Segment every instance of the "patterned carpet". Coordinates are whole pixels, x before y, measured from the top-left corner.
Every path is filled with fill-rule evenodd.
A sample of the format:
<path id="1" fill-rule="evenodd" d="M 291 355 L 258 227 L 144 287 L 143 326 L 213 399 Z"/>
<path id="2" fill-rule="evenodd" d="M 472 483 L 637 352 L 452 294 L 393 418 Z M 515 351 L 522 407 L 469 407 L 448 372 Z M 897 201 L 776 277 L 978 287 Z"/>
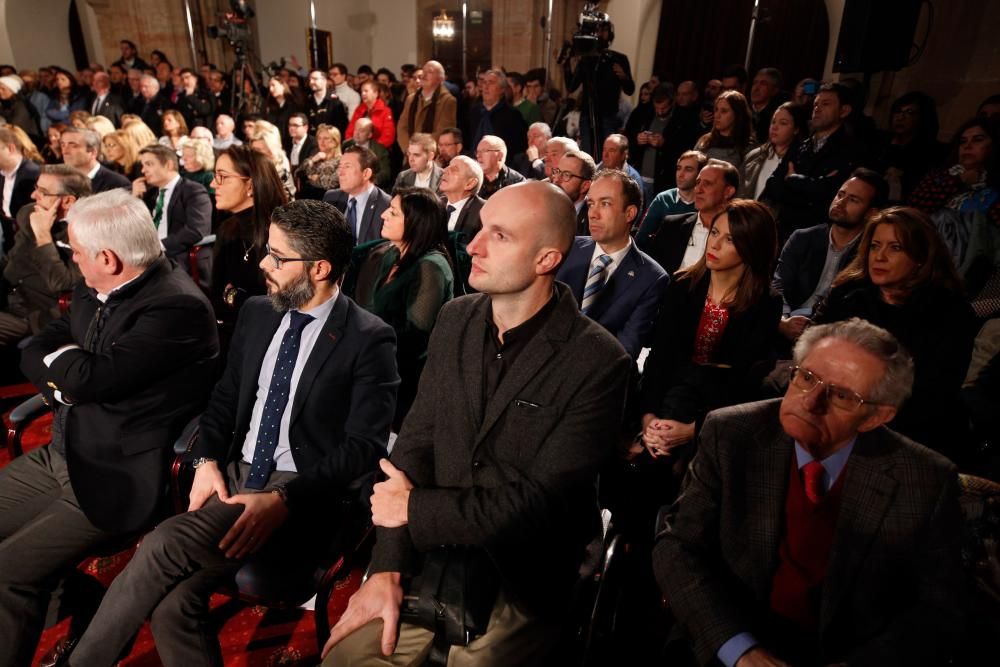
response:
<path id="1" fill-rule="evenodd" d="M 289 610 L 272 609 L 248 604 L 223 594 L 215 594 L 211 601 L 213 620 L 218 624 L 221 647 L 226 667 L 292 667 L 317 664 L 319 660 L 313 612 L 301 609 Z M 109 557 L 87 559 L 78 566 L 80 570 L 106 587 L 125 566 L 134 552 L 133 548 Z M 130 653 L 120 664 L 126 667 L 155 667 L 161 664 L 147 623 L 139 633 Z M 358 567 L 334 589 L 329 606 L 331 623 L 335 623 L 346 607 L 347 601 L 360 584 L 362 571 Z M 11 409 L 34 392 L 29 384 L 15 387 L 0 387 L 0 412 L 3 416 L 4 432 L 8 426 L 7 417 Z M 46 444 L 50 440 L 51 416 L 47 415 L 30 426 L 23 436 L 22 443 L 24 451 Z M 34 664 L 67 633 L 71 618 L 63 618 L 45 631 L 39 644 Z M 0 453 L 0 468 L 9 462 L 8 452 L 4 448 Z"/>

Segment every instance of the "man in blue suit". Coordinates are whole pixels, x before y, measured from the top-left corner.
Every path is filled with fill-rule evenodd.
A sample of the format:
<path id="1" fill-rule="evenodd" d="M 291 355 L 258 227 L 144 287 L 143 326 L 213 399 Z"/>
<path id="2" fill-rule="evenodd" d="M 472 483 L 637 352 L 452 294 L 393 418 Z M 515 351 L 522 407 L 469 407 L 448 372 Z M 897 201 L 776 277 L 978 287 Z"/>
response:
<path id="1" fill-rule="evenodd" d="M 557 275 L 557 279 L 569 285 L 581 307 L 581 311 L 603 326 L 615 336 L 634 360 L 651 336 L 662 294 L 669 283 L 669 275 L 654 260 L 635 246 L 630 237 L 631 226 L 641 207 L 642 192 L 638 183 L 621 170 L 601 170 L 594 177 L 586 198 L 591 236 L 578 236 Z"/>

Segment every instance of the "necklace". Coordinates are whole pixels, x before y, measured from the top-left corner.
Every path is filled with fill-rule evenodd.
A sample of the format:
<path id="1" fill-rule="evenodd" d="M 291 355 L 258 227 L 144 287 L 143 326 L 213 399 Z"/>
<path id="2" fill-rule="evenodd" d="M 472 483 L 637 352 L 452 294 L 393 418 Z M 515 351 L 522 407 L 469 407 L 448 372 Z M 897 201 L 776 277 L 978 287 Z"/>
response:
<path id="1" fill-rule="evenodd" d="M 253 243 L 252 242 L 249 244 L 245 244 L 245 252 L 243 256 L 243 260 L 244 262 L 248 262 L 249 261 L 249 257 L 250 251 L 253 247 Z"/>

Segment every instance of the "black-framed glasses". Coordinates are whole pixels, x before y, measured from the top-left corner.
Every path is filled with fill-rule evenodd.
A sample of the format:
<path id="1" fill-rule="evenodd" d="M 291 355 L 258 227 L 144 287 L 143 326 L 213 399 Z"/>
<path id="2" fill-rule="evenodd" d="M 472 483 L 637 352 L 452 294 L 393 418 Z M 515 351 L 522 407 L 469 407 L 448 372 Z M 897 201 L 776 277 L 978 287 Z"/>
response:
<path id="1" fill-rule="evenodd" d="M 563 170 L 557 167 L 553 167 L 551 171 L 551 176 L 553 179 L 560 180 L 564 178 L 577 178 L 581 180 L 581 181 L 586 180 L 581 176 L 573 173 L 569 171 Z"/>
<path id="2" fill-rule="evenodd" d="M 816 373 L 800 366 L 795 366 L 792 370 L 791 384 L 797 388 L 804 394 L 808 394 L 821 385 L 825 391 L 825 397 L 829 405 L 845 411 L 854 411 L 866 404 L 871 405 L 881 405 L 876 402 L 867 400 L 855 391 L 824 381 Z"/>
<path id="3" fill-rule="evenodd" d="M 279 256 L 273 252 L 268 243 L 265 245 L 266 255 L 271 261 L 275 270 L 280 270 L 285 263 L 294 262 L 306 262 L 319 261 L 319 259 L 307 258 L 288 258 Z"/>
<path id="4" fill-rule="evenodd" d="M 250 178 L 239 174 L 230 173 L 218 170 L 213 171 L 213 182 L 224 184 L 230 179 L 235 178 L 242 180 L 250 180 Z"/>
<path id="5" fill-rule="evenodd" d="M 66 193 L 54 193 L 48 192 L 40 187 L 36 185 L 34 188 L 34 192 L 37 192 L 40 196 L 45 197 L 59 197 L 66 196 Z"/>

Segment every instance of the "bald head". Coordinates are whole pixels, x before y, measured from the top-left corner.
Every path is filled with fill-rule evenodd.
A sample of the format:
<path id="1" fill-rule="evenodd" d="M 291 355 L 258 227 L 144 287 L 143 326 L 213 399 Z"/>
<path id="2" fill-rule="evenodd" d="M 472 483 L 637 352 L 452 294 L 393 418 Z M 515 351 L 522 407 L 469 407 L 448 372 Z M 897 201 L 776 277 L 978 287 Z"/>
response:
<path id="1" fill-rule="evenodd" d="M 487 205 L 500 197 L 499 203 L 504 204 L 509 200 L 517 212 L 518 217 L 537 235 L 537 248 L 554 247 L 564 256 L 568 253 L 576 233 L 576 211 L 571 201 L 562 189 L 551 183 L 539 181 L 527 181 L 515 185 L 502 188 L 488 200 Z"/>
<path id="2" fill-rule="evenodd" d="M 431 94 L 438 89 L 444 80 L 445 76 L 445 71 L 442 65 L 437 61 L 433 60 L 429 60 L 422 66 L 422 74 L 421 85 L 426 94 Z"/>
<path id="3" fill-rule="evenodd" d="M 367 143 L 371 137 L 373 129 L 373 121 L 369 118 L 363 118 L 356 119 L 354 129 L 353 138 L 356 144 L 367 144 Z"/>

